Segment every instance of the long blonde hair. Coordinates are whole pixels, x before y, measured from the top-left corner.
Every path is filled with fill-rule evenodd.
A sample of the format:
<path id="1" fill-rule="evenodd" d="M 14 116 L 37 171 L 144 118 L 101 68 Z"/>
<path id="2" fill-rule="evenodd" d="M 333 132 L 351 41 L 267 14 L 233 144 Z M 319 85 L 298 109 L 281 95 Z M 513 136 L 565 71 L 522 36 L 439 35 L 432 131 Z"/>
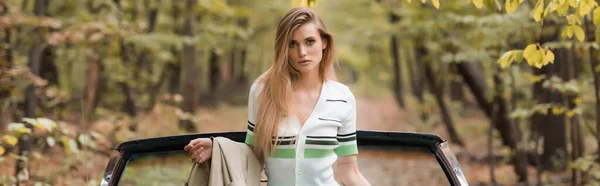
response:
<path id="1" fill-rule="evenodd" d="M 333 38 L 326 28 L 319 16 L 311 9 L 305 7 L 291 9 L 280 21 L 277 28 L 274 49 L 275 47 L 275 58 L 274 62 L 270 68 L 257 79 L 264 86 L 258 97 L 258 105 L 257 122 L 255 130 L 255 145 L 252 147 L 256 154 L 266 156 L 275 151 L 273 137 L 277 138 L 281 122 L 288 114 L 288 105 L 290 102 L 292 86 L 292 81 L 300 74 L 288 62 L 289 58 L 288 54 L 290 39 L 293 32 L 301 26 L 307 23 L 314 23 L 327 47 L 323 51 L 323 56 L 319 65 L 319 76 L 323 83 L 327 79 L 335 79 L 335 75 L 332 59 L 334 55 L 335 49 Z"/>

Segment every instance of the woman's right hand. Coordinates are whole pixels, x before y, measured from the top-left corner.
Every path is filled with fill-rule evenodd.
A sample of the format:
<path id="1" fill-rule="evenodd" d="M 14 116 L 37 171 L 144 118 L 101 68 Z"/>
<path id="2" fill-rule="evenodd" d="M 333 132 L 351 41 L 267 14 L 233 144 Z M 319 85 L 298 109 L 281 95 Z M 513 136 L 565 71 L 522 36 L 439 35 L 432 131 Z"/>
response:
<path id="1" fill-rule="evenodd" d="M 212 140 L 209 138 L 196 138 L 198 139 L 191 140 L 189 144 L 184 147 L 184 150 L 187 151 L 190 156 L 191 160 L 197 163 L 202 163 L 205 161 L 210 159 L 212 155 Z"/>

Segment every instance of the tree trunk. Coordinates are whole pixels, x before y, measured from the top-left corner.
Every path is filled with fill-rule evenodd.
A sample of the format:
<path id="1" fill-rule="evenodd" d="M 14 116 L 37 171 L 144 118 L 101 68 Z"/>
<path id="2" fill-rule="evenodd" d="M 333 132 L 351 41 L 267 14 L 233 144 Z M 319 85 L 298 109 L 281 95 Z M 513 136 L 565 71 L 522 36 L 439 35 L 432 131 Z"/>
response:
<path id="1" fill-rule="evenodd" d="M 416 61 L 414 55 L 414 51 L 415 49 L 411 47 L 407 51 L 406 50 L 408 62 L 407 60 L 408 75 L 409 79 L 407 81 L 410 83 L 412 95 L 416 97 L 419 102 L 419 103 L 423 103 L 422 96 L 420 98 L 417 92 L 417 78 L 418 80 L 417 74 L 419 74 L 414 71 L 417 71 L 415 66 Z"/>
<path id="2" fill-rule="evenodd" d="M 136 117 L 137 115 L 137 111 L 133 97 L 132 92 L 133 94 L 131 87 L 127 82 L 126 80 L 124 81 L 118 83 L 118 84 L 125 98 L 125 100 L 122 105 L 122 111 L 126 113 L 130 116 L 132 117 Z M 125 45 L 123 40 L 122 39 L 120 43 L 121 53 L 121 58 L 125 66 L 130 63 L 129 62 L 128 52 L 128 47 Z"/>
<path id="3" fill-rule="evenodd" d="M 436 81 L 436 78 L 433 72 L 432 68 L 429 63 L 425 63 L 425 75 L 427 79 L 431 92 L 435 95 L 436 99 L 442 113 L 442 118 L 445 124 L 452 143 L 454 143 L 464 147 L 465 145 L 463 141 L 459 136 L 454 126 L 452 119 L 445 102 L 443 98 L 442 91 L 439 85 Z"/>
<path id="4" fill-rule="evenodd" d="M 191 115 L 195 114 L 195 110 L 197 94 L 198 90 L 196 80 L 198 76 L 198 71 L 196 65 L 196 48 L 194 44 L 185 44 L 183 50 L 183 69 L 185 70 L 182 85 L 183 85 L 182 89 L 183 97 L 184 101 L 182 107 L 183 112 Z M 187 36 L 193 36 L 194 20 L 194 15 L 193 8 L 196 3 L 196 0 L 187 0 L 186 3 L 185 19 L 183 31 L 183 34 Z M 191 118 L 184 118 L 179 121 L 179 127 L 189 132 L 195 132 L 197 129 Z"/>
<path id="5" fill-rule="evenodd" d="M 123 95 L 126 98 L 121 107 L 122 111 L 126 113 L 133 118 L 137 118 L 137 111 L 136 104 L 133 98 L 133 92 L 130 86 L 127 81 L 118 82 L 118 85 L 121 90 Z M 124 66 L 127 67 L 131 61 L 131 57 L 129 56 L 132 52 L 130 47 L 126 45 L 123 38 L 120 38 L 119 42 L 120 54 L 121 59 Z M 133 131 L 137 131 L 137 123 L 134 122 L 129 128 Z M 120 4 L 120 0 L 113 0 L 117 6 L 117 8 L 123 11 Z"/>
<path id="6" fill-rule="evenodd" d="M 12 113 L 10 108 L 12 103 L 10 100 L 11 91 L 13 88 L 13 78 L 10 78 L 10 83 L 6 83 L 0 86 L 0 133 L 3 133 L 5 129 L 5 124 L 12 122 L 11 117 Z M 4 57 L 5 61 L 0 60 L 0 72 L 4 72 L 13 67 L 12 45 L 11 42 L 11 27 L 4 27 L 4 38 L 3 45 L 7 47 L 2 52 L 0 57 Z M 5 11 L 0 12 L 0 16 L 5 16 L 9 13 L 9 9 L 8 2 L 3 2 L 5 3 L 0 3 L 0 7 Z M 5 78 L 1 76 L 6 76 L 6 72 L 2 74 L 0 74 L 0 78 Z"/>
<path id="7" fill-rule="evenodd" d="M 566 160 L 567 154 L 566 148 L 565 119 L 564 114 L 555 115 L 550 113 L 546 116 L 547 118 L 547 123 L 544 124 L 544 149 L 542 157 L 542 163 L 544 170 L 559 171 L 565 170 L 566 166 Z M 549 97 L 551 102 L 557 103 L 562 101 L 563 97 L 560 93 L 551 92 Z"/>
<path id="8" fill-rule="evenodd" d="M 394 84 L 393 88 L 395 97 L 397 101 L 401 108 L 405 108 L 405 102 L 403 93 L 402 76 L 400 66 L 401 66 L 400 61 L 400 57 L 398 51 L 397 39 L 395 35 L 392 35 L 390 39 L 391 47 L 391 53 L 393 61 L 394 79 Z"/>
<path id="9" fill-rule="evenodd" d="M 490 90 L 486 82 L 485 83 L 485 78 L 482 72 L 474 62 L 458 62 L 456 66 L 459 73 L 462 76 L 463 80 L 468 86 L 477 101 L 479 105 L 483 110 L 486 115 L 491 118 L 493 112 L 492 110 L 492 106 L 491 102 L 487 100 L 486 93 Z"/>
<path id="10" fill-rule="evenodd" d="M 242 41 L 245 43 L 240 44 L 235 47 L 236 60 L 232 61 L 232 68 L 231 72 L 232 74 L 232 78 L 234 81 L 234 87 L 245 87 L 247 79 L 246 70 L 245 68 L 247 48 L 247 41 Z M 243 29 L 248 29 L 249 25 L 249 17 L 242 17 L 237 20 L 237 26 Z M 241 0 L 235 0 L 234 5 L 243 6 L 247 6 L 252 2 Z M 235 72 L 234 70 L 233 66 L 235 68 Z"/>
<path id="11" fill-rule="evenodd" d="M 579 114 L 575 113 L 573 115 L 568 117 L 571 134 L 570 136 L 571 140 L 571 161 L 574 162 L 575 161 L 584 155 L 585 150 L 581 126 L 579 120 Z M 572 47 L 570 51 L 568 51 L 570 55 L 569 56 L 568 64 L 564 65 L 566 72 L 566 77 L 565 81 L 574 80 L 578 80 L 581 70 L 581 62 L 583 59 L 577 55 L 576 47 Z M 572 169 L 572 185 L 583 185 L 584 180 L 582 171 L 576 169 Z M 572 94 L 565 96 L 567 97 L 566 104 L 568 106 L 568 110 L 572 110 L 576 108 L 575 98 L 579 97 L 579 94 Z"/>
<path id="12" fill-rule="evenodd" d="M 123 104 L 121 109 L 130 116 L 135 117 L 137 116 L 137 113 L 135 103 L 133 99 L 132 91 L 128 84 L 124 82 L 121 82 L 120 81 L 119 86 L 125 97 L 125 101 Z"/>
<path id="13" fill-rule="evenodd" d="M 401 108 L 405 108 L 405 102 L 403 92 L 404 89 L 403 86 L 401 66 L 400 56 L 398 51 L 399 49 L 398 45 L 397 36 L 393 33 L 390 38 L 390 54 L 392 55 L 394 76 L 394 82 L 393 89 L 396 100 Z M 394 13 L 395 12 L 390 12 L 389 15 L 389 20 L 390 24 L 394 24 L 398 22 L 400 20 L 400 16 Z"/>
<path id="14" fill-rule="evenodd" d="M 169 65 L 168 71 L 170 71 L 169 76 L 168 91 L 170 94 L 174 94 L 179 93 L 180 89 L 181 77 L 181 67 L 182 63 L 180 58 L 176 57 L 174 65 Z M 181 9 L 178 3 L 181 1 L 172 1 L 172 8 L 171 13 L 172 11 L 173 32 L 178 35 L 182 35 L 182 28 L 177 24 L 181 14 Z M 176 47 L 171 47 L 171 52 L 173 56 L 180 56 L 181 53 L 178 51 Z"/>
<path id="15" fill-rule="evenodd" d="M 457 80 L 454 78 L 452 78 L 451 82 L 450 83 L 450 96 L 451 100 L 455 101 L 459 101 L 465 103 L 465 101 L 466 103 L 464 94 L 463 83 L 462 82 Z M 460 77 L 460 74 L 458 73 L 457 66 L 454 62 L 450 66 L 450 71 L 453 77 L 459 77 Z"/>
<path id="16" fill-rule="evenodd" d="M 59 79 L 58 70 L 56 65 L 55 60 L 54 48 L 50 45 L 46 45 L 43 50 L 42 53 L 40 72 L 41 78 L 47 80 L 48 84 L 45 86 L 54 86 L 59 87 Z M 65 103 L 60 103 L 51 107 L 47 107 L 50 105 L 42 105 L 41 107 L 43 112 L 47 114 L 51 114 L 53 113 L 57 115 L 66 107 Z M 48 3 L 48 1 L 45 2 Z"/>
<path id="17" fill-rule="evenodd" d="M 99 99 L 100 85 L 102 73 L 102 65 L 100 59 L 99 61 L 99 56 L 92 55 L 88 56 L 88 60 L 86 72 L 86 78 L 84 98 L 85 102 L 84 109 L 84 113 L 89 116 L 93 111 L 97 105 Z"/>
<path id="18" fill-rule="evenodd" d="M 415 74 L 413 82 L 413 88 L 415 96 L 420 100 L 424 100 L 423 97 L 425 90 L 426 83 L 424 75 L 424 57 L 428 54 L 426 48 L 423 46 L 419 45 L 416 49 L 415 60 L 414 59 L 415 69 Z"/>
<path id="19" fill-rule="evenodd" d="M 208 100 L 202 100 L 210 103 L 208 104 L 211 105 L 216 105 L 218 101 L 220 98 L 219 93 L 220 95 L 220 91 L 222 79 L 220 66 L 219 61 L 220 61 L 220 57 L 216 50 L 217 49 L 212 49 L 211 52 L 209 62 L 209 85 L 210 99 Z"/>
<path id="20" fill-rule="evenodd" d="M 425 87 L 427 83 L 425 80 L 423 63 L 425 63 L 424 58 L 427 54 L 425 47 L 419 44 L 415 50 L 411 48 L 412 58 L 411 62 L 408 64 L 414 64 L 414 71 L 412 67 L 408 71 L 414 74 L 410 76 L 414 79 L 412 79 L 412 86 L 413 94 L 417 99 L 422 106 L 424 102 Z M 428 113 L 421 111 L 421 120 L 426 121 L 428 118 Z"/>
<path id="21" fill-rule="evenodd" d="M 166 78 L 166 68 L 162 69 L 158 82 L 153 84 L 152 81 L 148 81 L 147 86 L 147 93 L 149 93 L 149 97 L 148 104 L 143 111 L 147 112 L 152 110 L 156 101 L 157 95 L 163 82 L 164 82 L 162 78 Z M 149 52 L 147 48 L 143 48 L 141 52 L 138 57 L 138 60 L 136 64 L 137 68 L 133 71 L 137 71 L 137 73 L 134 73 L 134 79 L 139 79 L 137 78 L 139 75 L 141 70 L 146 69 L 148 74 L 152 74 L 152 65 L 150 61 Z M 145 32 L 146 34 L 151 33 L 155 30 L 158 14 L 158 4 L 157 4 L 149 10 L 148 17 L 148 26 Z M 146 0 L 146 5 L 151 3 Z M 169 64 L 165 64 L 166 67 Z"/>
<path id="22" fill-rule="evenodd" d="M 228 86 L 233 86 L 233 85 L 237 79 L 236 76 L 236 72 L 234 71 L 238 70 L 236 67 L 236 66 L 238 62 L 237 56 L 239 55 L 237 53 L 238 51 L 236 46 L 233 46 L 230 51 L 230 59 L 228 65 L 229 68 L 228 69 L 227 74 L 225 74 L 225 78 L 227 81 Z"/>
<path id="23" fill-rule="evenodd" d="M 487 83 L 485 82 L 485 78 L 482 72 L 479 68 L 476 63 L 468 62 L 458 62 L 457 67 L 458 71 L 476 99 L 478 103 L 488 117 L 491 118 L 493 110 L 492 109 L 492 104 L 488 101 L 486 96 L 489 90 Z M 512 149 L 516 149 L 518 141 L 520 138 L 520 134 L 518 130 L 514 130 L 516 126 L 513 125 L 508 117 L 508 115 L 506 99 L 502 99 L 502 100 L 499 104 L 498 112 L 504 112 L 499 114 L 497 120 L 496 127 L 500 133 L 504 145 L 506 145 Z"/>
<path id="24" fill-rule="evenodd" d="M 159 76 L 159 81 L 155 84 L 152 85 L 149 91 L 149 96 L 150 96 L 148 105 L 146 107 L 145 112 L 149 112 L 153 109 L 156 104 L 156 102 L 160 93 L 161 88 L 167 79 L 169 75 L 170 69 L 175 68 L 170 66 L 175 66 L 174 64 L 170 63 L 166 63 L 163 69 L 162 67 L 161 73 Z"/>
<path id="25" fill-rule="evenodd" d="M 551 108 L 549 112 L 545 117 L 547 122 L 543 123 L 544 147 L 541 163 L 542 163 L 544 170 L 557 171 L 562 171 L 566 169 L 567 158 L 565 114 L 563 113 L 557 114 L 553 114 Z M 547 77 L 551 77 L 553 75 L 558 75 L 564 80 L 565 78 L 564 73 L 560 70 L 565 68 L 565 65 L 569 65 L 567 62 L 567 51 L 564 49 L 555 49 L 554 52 L 556 59 L 554 63 L 542 67 L 542 71 Z M 562 93 L 547 89 L 543 91 L 547 91 L 548 99 L 544 101 L 547 103 L 562 104 L 564 99 L 565 99 Z"/>
<path id="26" fill-rule="evenodd" d="M 543 168 L 541 155 L 543 155 L 539 153 L 539 148 L 541 139 L 543 139 L 543 134 L 542 125 L 547 123 L 547 118 L 542 114 L 538 112 L 534 112 L 529 119 L 530 123 L 529 127 L 531 132 L 529 140 L 534 142 L 535 146 L 532 151 L 534 163 L 536 168 L 536 177 L 539 186 L 542 180 L 542 174 L 544 170 Z M 544 89 L 542 85 L 542 81 L 538 81 L 532 85 L 532 96 L 536 103 L 544 103 L 548 98 L 548 92 L 544 91 Z M 538 76 L 543 74 L 543 71 L 541 69 L 533 68 L 533 75 Z"/>
<path id="27" fill-rule="evenodd" d="M 528 177 L 529 179 L 528 169 L 529 163 L 535 166 L 535 162 L 533 161 L 535 156 L 529 156 L 534 154 L 529 154 L 529 150 L 528 146 L 521 145 L 517 145 L 516 153 L 515 158 L 515 171 L 519 178 L 519 182 L 523 182 L 525 186 L 529 186 Z M 517 107 L 517 102 L 520 97 L 517 92 L 516 81 L 514 71 L 510 70 L 511 84 L 511 110 L 515 110 Z M 521 122 L 518 118 L 511 120 L 515 129 L 520 130 Z M 518 144 L 526 144 L 529 142 L 521 136 L 518 140 Z"/>
<path id="28" fill-rule="evenodd" d="M 24 133 L 19 141 L 18 146 L 18 155 L 23 157 L 26 160 L 19 159 L 16 164 L 16 170 L 17 184 L 28 184 L 29 174 L 29 152 L 33 144 L 32 136 Z M 44 36 L 42 32 L 42 28 L 38 27 L 34 29 L 34 43 L 29 52 L 28 63 L 31 73 L 38 76 L 40 75 L 43 47 L 43 40 Z M 25 117 L 30 118 L 36 118 L 37 116 L 36 110 L 38 105 L 35 86 L 32 82 L 27 88 L 25 92 Z M 46 11 L 45 0 L 35 0 L 34 9 L 34 14 L 37 16 L 44 16 Z"/>
<path id="29" fill-rule="evenodd" d="M 596 104 L 596 113 L 596 137 L 598 145 L 596 146 L 600 147 L 600 72 L 596 69 L 600 69 L 600 63 L 598 57 L 600 53 L 598 49 L 590 48 L 591 62 L 591 70 L 593 74 L 594 82 L 594 89 Z M 598 148 L 597 152 L 597 156 L 600 157 L 600 148 Z M 600 162 L 600 158 L 598 158 L 598 162 Z"/>
<path id="30" fill-rule="evenodd" d="M 490 180 L 491 185 L 493 186 L 497 184 L 495 174 L 495 170 L 496 164 L 494 156 L 493 143 L 493 133 L 497 119 L 497 112 L 496 113 L 497 107 L 495 103 L 495 102 L 493 103 L 492 104 L 492 113 L 490 125 L 488 129 L 487 137 L 488 155 L 489 158 L 488 163 L 489 168 Z"/>
<path id="31" fill-rule="evenodd" d="M 238 78 L 239 76 L 238 82 L 243 83 L 245 84 L 248 78 L 247 73 L 247 72 L 245 69 L 246 62 L 247 58 L 247 50 L 245 47 L 241 50 L 240 55 L 240 68 Z"/>
<path id="32" fill-rule="evenodd" d="M 584 149 L 582 135 L 581 131 L 581 127 L 579 123 L 578 116 L 574 115 L 576 116 L 568 117 L 569 120 L 571 144 L 571 162 L 575 162 L 578 159 L 583 156 Z M 572 169 L 572 185 L 582 185 L 582 172 L 576 169 Z M 575 103 L 572 100 L 577 96 L 569 96 L 567 101 L 570 109 L 572 109 L 576 107 Z"/>
<path id="33" fill-rule="evenodd" d="M 136 64 L 136 68 L 134 70 L 134 79 L 138 79 L 140 72 L 142 69 L 146 69 L 151 73 L 152 68 L 150 62 L 150 60 L 148 54 L 148 49 L 144 48 L 142 48 L 142 50 L 138 56 Z M 148 17 L 148 26 L 145 32 L 147 34 L 152 33 L 155 29 L 157 19 L 158 15 L 158 9 L 157 7 L 153 7 L 153 8 L 149 10 Z M 145 4 L 149 4 L 148 0 L 146 0 Z"/>
<path id="34" fill-rule="evenodd" d="M 54 49 L 51 47 L 47 46 L 43 49 L 42 53 L 41 64 L 41 68 L 39 69 L 43 70 L 40 73 L 42 78 L 48 81 L 48 86 L 54 85 L 58 85 L 58 73 L 54 58 L 55 58 L 54 53 Z"/>
<path id="35" fill-rule="evenodd" d="M 494 126 L 500 131 L 505 131 L 508 135 L 510 140 L 513 140 L 516 145 L 515 147 L 511 147 L 515 154 L 514 158 L 515 162 L 514 167 L 515 173 L 517 173 L 519 182 L 527 182 L 528 176 L 527 167 L 528 165 L 527 154 L 526 150 L 519 146 L 520 136 L 521 132 L 519 126 L 511 120 L 506 120 L 504 121 L 496 119 L 503 118 L 508 118 L 509 113 L 509 109 L 508 102 L 504 96 L 505 94 L 505 85 L 501 76 L 501 69 L 498 68 L 494 75 L 494 84 L 495 88 L 494 101 L 493 103 L 496 109 L 491 110 L 495 119 L 496 118 Z M 507 122 L 502 125 L 498 121 Z"/>
<path id="36" fill-rule="evenodd" d="M 168 69 L 170 71 L 169 75 L 168 92 L 171 94 L 175 94 L 180 93 L 180 89 L 181 77 L 181 68 L 182 64 L 181 60 L 177 59 L 177 63 L 172 65 L 169 65 L 167 71 Z M 174 55 L 175 54 L 180 54 L 180 52 L 178 52 L 174 49 L 172 49 Z"/>

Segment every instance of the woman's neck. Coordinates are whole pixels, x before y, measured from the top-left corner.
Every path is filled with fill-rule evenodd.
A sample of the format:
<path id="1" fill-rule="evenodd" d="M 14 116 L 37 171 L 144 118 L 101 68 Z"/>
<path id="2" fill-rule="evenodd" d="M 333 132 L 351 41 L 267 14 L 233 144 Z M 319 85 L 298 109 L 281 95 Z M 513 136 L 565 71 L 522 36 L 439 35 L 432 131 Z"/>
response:
<path id="1" fill-rule="evenodd" d="M 293 84 L 293 89 L 312 90 L 320 90 L 322 83 L 318 70 L 312 70 L 314 71 L 307 73 L 309 74 L 300 74 L 295 80 Z"/>

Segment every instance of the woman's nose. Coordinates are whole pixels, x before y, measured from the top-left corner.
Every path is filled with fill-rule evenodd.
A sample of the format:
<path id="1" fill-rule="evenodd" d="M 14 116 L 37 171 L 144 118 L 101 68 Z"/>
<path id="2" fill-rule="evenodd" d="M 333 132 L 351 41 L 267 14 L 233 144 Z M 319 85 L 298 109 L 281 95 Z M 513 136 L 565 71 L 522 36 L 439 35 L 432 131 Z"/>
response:
<path id="1" fill-rule="evenodd" d="M 299 53 L 300 57 L 303 57 L 307 55 L 307 52 L 304 46 L 300 45 L 302 46 L 299 46 Z"/>

